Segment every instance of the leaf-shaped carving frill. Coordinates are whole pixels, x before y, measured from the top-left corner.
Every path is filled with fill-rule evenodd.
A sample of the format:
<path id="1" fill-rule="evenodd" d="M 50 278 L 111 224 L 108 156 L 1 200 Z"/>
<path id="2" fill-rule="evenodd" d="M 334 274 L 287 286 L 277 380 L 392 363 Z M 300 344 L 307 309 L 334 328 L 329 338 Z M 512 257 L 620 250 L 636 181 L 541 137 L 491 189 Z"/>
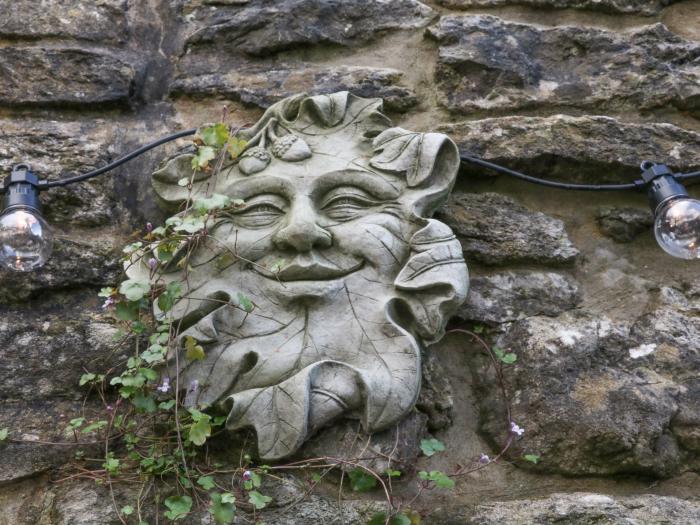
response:
<path id="1" fill-rule="evenodd" d="M 384 131 L 373 140 L 373 149 L 375 154 L 370 161 L 370 165 L 378 169 L 396 173 L 405 173 L 408 186 L 415 187 L 426 181 L 434 171 L 438 153 L 447 139 L 445 135 L 434 133 L 422 133 L 410 132 L 401 128 L 391 128 Z"/>

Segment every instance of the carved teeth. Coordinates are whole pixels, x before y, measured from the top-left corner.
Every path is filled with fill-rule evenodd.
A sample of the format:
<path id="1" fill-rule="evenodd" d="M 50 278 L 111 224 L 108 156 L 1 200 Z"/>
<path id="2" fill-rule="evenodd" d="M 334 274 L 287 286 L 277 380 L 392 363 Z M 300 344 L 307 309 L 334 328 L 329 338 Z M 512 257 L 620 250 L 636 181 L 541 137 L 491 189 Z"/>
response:
<path id="1" fill-rule="evenodd" d="M 274 140 L 274 141 L 271 147 L 273 153 L 276 157 L 288 162 L 300 161 L 311 157 L 311 151 L 307 143 L 294 134 L 289 134 Z"/>
<path id="2" fill-rule="evenodd" d="M 271 158 L 269 152 L 262 147 L 257 146 L 246 150 L 241 156 L 238 165 L 240 172 L 247 176 L 262 171 L 269 165 Z"/>

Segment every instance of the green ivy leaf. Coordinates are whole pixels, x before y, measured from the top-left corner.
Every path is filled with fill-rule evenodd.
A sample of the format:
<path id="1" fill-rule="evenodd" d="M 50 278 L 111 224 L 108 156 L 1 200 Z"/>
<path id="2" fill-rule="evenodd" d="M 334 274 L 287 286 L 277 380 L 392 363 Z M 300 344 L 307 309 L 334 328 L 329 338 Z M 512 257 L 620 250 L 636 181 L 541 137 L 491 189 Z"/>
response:
<path id="1" fill-rule="evenodd" d="M 5 441 L 8 437 L 9 433 L 9 429 L 7 428 L 4 428 L 0 429 L 0 442 Z"/>
<path id="2" fill-rule="evenodd" d="M 368 473 L 364 470 L 358 467 L 348 473 L 350 480 L 352 490 L 358 492 L 365 492 L 371 490 L 376 487 L 377 483 L 376 478 Z"/>
<path id="3" fill-rule="evenodd" d="M 517 355 L 513 353 L 507 353 L 498 347 L 494 347 L 493 352 L 498 360 L 505 364 L 513 364 L 517 359 Z"/>
<path id="4" fill-rule="evenodd" d="M 150 282 L 140 279 L 129 279 L 121 283 L 119 291 L 122 294 L 130 301 L 138 301 L 150 292 Z"/>
<path id="5" fill-rule="evenodd" d="M 136 242 L 128 245 L 123 248 L 123 253 L 127 254 L 131 254 L 139 249 L 143 246 L 143 242 Z"/>
<path id="6" fill-rule="evenodd" d="M 523 459 L 534 464 L 538 464 L 540 460 L 540 456 L 538 455 L 537 455 L 528 454 L 523 456 Z"/>
<path id="7" fill-rule="evenodd" d="M 425 439 L 421 440 L 420 447 L 425 456 L 429 457 L 433 455 L 438 452 L 441 452 L 445 450 L 445 445 L 440 441 L 434 438 L 429 439 Z"/>
<path id="8" fill-rule="evenodd" d="M 172 399 L 167 401 L 161 402 L 158 406 L 161 410 L 165 410 L 167 411 L 172 409 L 175 405 L 175 401 L 176 400 Z"/>
<path id="9" fill-rule="evenodd" d="M 387 468 L 385 471 L 386 475 L 389 477 L 400 477 L 401 475 L 401 471 L 390 469 L 392 468 Z"/>
<path id="10" fill-rule="evenodd" d="M 69 422 L 69 427 L 72 429 L 76 429 L 83 425 L 85 423 L 86 419 L 87 418 L 82 417 L 78 417 L 78 418 L 71 419 Z"/>
<path id="11" fill-rule="evenodd" d="M 210 161 L 216 158 L 216 151 L 213 147 L 207 146 L 199 147 L 197 153 L 193 157 L 191 163 L 192 169 L 196 170 L 200 170 L 207 167 L 209 162 Z"/>
<path id="12" fill-rule="evenodd" d="M 203 360 L 205 356 L 205 352 L 202 346 L 197 344 L 197 340 L 190 336 L 186 336 L 185 341 L 185 347 L 186 351 L 185 355 L 186 359 L 191 361 L 198 360 Z"/>
<path id="13" fill-rule="evenodd" d="M 260 488 L 262 481 L 262 477 L 258 473 L 254 471 L 250 471 L 250 479 L 244 482 L 244 488 L 247 490 L 251 490 L 255 488 Z"/>
<path id="14" fill-rule="evenodd" d="M 234 507 L 235 498 L 233 495 L 226 493 L 222 494 L 216 493 L 210 493 L 211 502 L 209 512 L 213 515 L 214 519 L 217 524 L 228 524 L 232 523 L 235 517 L 235 505 Z"/>
<path id="15" fill-rule="evenodd" d="M 86 434 L 103 428 L 107 426 L 108 425 L 108 421 L 104 420 L 100 420 L 100 421 L 95 422 L 87 426 L 81 430 L 81 433 Z"/>
<path id="16" fill-rule="evenodd" d="M 192 499 L 188 496 L 184 495 L 182 496 L 172 496 L 165 499 L 164 504 L 169 510 L 164 515 L 169 519 L 175 521 L 183 518 L 190 512 L 192 505 Z"/>
<path id="17" fill-rule="evenodd" d="M 196 200 L 193 205 L 194 209 L 195 209 L 201 213 L 205 213 L 212 210 L 217 209 L 225 208 L 231 204 L 231 200 L 228 196 L 220 194 L 214 194 L 209 197 Z"/>
<path id="18" fill-rule="evenodd" d="M 174 231 L 184 231 L 187 233 L 192 234 L 196 233 L 205 228 L 205 224 L 201 217 L 195 216 L 186 216 L 180 223 L 174 226 Z"/>
<path id="19" fill-rule="evenodd" d="M 227 150 L 232 159 L 237 159 L 245 149 L 247 145 L 247 141 L 240 139 L 236 137 L 232 137 L 228 144 Z"/>
<path id="20" fill-rule="evenodd" d="M 131 302 L 122 302 L 116 303 L 115 312 L 117 318 L 123 321 L 134 321 L 138 319 L 139 313 L 139 301 Z"/>
<path id="21" fill-rule="evenodd" d="M 132 514 L 133 514 L 134 510 L 133 506 L 129 505 L 125 505 L 125 506 L 121 508 L 121 514 L 128 516 Z"/>
<path id="22" fill-rule="evenodd" d="M 188 436 L 190 441 L 195 445 L 199 446 L 203 445 L 211 434 L 211 425 L 208 419 L 201 419 L 191 425 Z"/>
<path id="23" fill-rule="evenodd" d="M 98 294 L 98 297 L 102 297 L 107 298 L 112 296 L 116 291 L 115 289 L 110 287 L 105 287 L 107 288 L 102 288 Z"/>
<path id="24" fill-rule="evenodd" d="M 200 476 L 197 481 L 197 484 L 201 486 L 206 490 L 210 490 L 214 488 L 215 486 L 214 480 L 212 476 Z"/>
<path id="25" fill-rule="evenodd" d="M 93 373 L 87 373 L 82 375 L 79 381 L 79 386 L 83 386 L 88 383 L 94 380 L 97 376 Z"/>
<path id="26" fill-rule="evenodd" d="M 253 312 L 254 306 L 252 302 L 247 296 L 240 292 L 238 292 L 237 296 L 239 305 L 242 309 L 248 313 Z"/>
<path id="27" fill-rule="evenodd" d="M 177 281 L 168 284 L 165 291 L 161 294 L 158 298 L 157 304 L 161 311 L 166 312 L 172 309 L 173 306 L 176 301 L 182 294 L 182 284 Z"/>
<path id="28" fill-rule="evenodd" d="M 229 138 L 229 132 L 227 126 L 222 123 L 218 123 L 201 129 L 198 135 L 207 147 L 208 146 L 219 149 L 225 145 Z"/>
<path id="29" fill-rule="evenodd" d="M 180 179 L 179 179 L 177 184 L 181 187 L 185 187 L 189 185 L 191 179 L 188 177 L 184 177 Z"/>
<path id="30" fill-rule="evenodd" d="M 137 410 L 142 412 L 151 413 L 155 412 L 157 409 L 156 403 L 154 398 L 141 392 L 137 392 L 132 399 L 132 403 Z"/>
<path id="31" fill-rule="evenodd" d="M 455 485 L 454 481 L 450 478 L 444 473 L 440 471 L 432 471 L 430 472 L 422 471 L 418 473 L 421 480 L 430 481 L 435 483 L 436 487 L 441 488 L 449 489 L 453 489 Z"/>
<path id="32" fill-rule="evenodd" d="M 253 490 L 254 491 L 249 492 L 249 503 L 253 504 L 258 511 L 266 507 L 269 502 L 273 501 L 271 497 L 264 495 L 257 491 Z"/>

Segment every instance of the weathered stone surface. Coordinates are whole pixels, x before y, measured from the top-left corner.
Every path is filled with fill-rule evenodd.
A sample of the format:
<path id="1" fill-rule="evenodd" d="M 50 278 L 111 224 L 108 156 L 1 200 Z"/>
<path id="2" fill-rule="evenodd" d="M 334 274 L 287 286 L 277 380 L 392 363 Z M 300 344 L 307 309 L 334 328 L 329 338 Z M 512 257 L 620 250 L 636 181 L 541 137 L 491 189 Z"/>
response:
<path id="1" fill-rule="evenodd" d="M 13 481 L 33 476 L 69 462 L 78 448 L 99 454 L 100 445 L 94 443 L 95 435 L 77 435 L 83 444 L 75 443 L 76 438 L 72 432 L 66 433 L 69 420 L 83 413 L 81 401 L 51 400 L 39 400 L 40 395 L 30 402 L 2 399 L 3 410 L 0 414 L 0 428 L 7 428 L 9 432 L 8 442 L 0 448 L 0 461 L 4 467 L 0 470 L 0 485 Z M 51 443 L 63 443 L 58 445 L 51 445 Z"/>
<path id="2" fill-rule="evenodd" d="M 5 312 L 0 323 L 0 340 L 3 357 L 0 363 L 0 397 L 4 399 L 43 401 L 58 399 L 80 399 L 86 391 L 78 385 L 81 375 L 87 371 L 96 371 L 101 366 L 105 366 L 104 359 L 108 358 L 114 345 L 112 338 L 117 329 L 106 321 L 93 319 L 97 313 L 81 315 L 70 320 L 59 314 L 49 314 L 34 318 L 21 311 Z M 84 353 L 85 347 L 90 349 L 89 360 Z"/>
<path id="3" fill-rule="evenodd" d="M 467 261 L 474 260 L 487 265 L 497 265 L 530 262 L 549 264 L 568 264 L 574 261 L 578 252 L 569 239 L 562 222 L 539 212 L 532 212 L 509 197 L 494 193 L 473 194 L 469 193 L 454 193 L 446 205 L 441 208 L 437 215 L 452 228 L 460 241 Z"/>
<path id="4" fill-rule="evenodd" d="M 358 96 L 383 98 L 387 109 L 403 111 L 417 104 L 417 98 L 411 89 L 399 84 L 403 73 L 395 69 L 343 66 L 328 68 L 300 65 L 251 66 L 247 65 L 225 73 L 218 72 L 193 76 L 184 73 L 174 81 L 171 91 L 173 95 L 212 96 L 227 97 L 244 103 L 266 108 L 284 98 L 300 92 L 305 92 L 312 95 L 340 91 L 348 91 Z"/>
<path id="5" fill-rule="evenodd" d="M 74 48 L 61 48 L 32 46 L 26 47 L 9 46 L 0 48 L 0 75 L 3 80 L 3 88 L 0 92 L 0 105 L 81 106 L 107 104 L 126 104 L 133 92 L 137 66 L 113 55 L 103 51 Z"/>
<path id="6" fill-rule="evenodd" d="M 317 44 L 351 46 L 366 42 L 385 31 L 422 28 L 435 17 L 435 12 L 417 0 L 398 0 L 388 3 L 381 0 L 350 0 L 339 2 L 327 2 L 315 0 L 253 0 L 242 4 L 220 5 L 213 9 L 208 5 L 196 8 L 185 16 L 193 25 L 187 40 L 187 47 L 197 47 L 208 44 L 217 45 L 217 51 L 241 52 L 255 56 L 268 55 L 282 50 Z"/>
<path id="7" fill-rule="evenodd" d="M 650 229 L 654 221 L 653 213 L 648 209 L 609 207 L 604 207 L 599 209 L 596 215 L 596 219 L 601 230 L 604 234 L 618 242 L 623 243 L 630 242 L 639 234 Z"/>
<path id="8" fill-rule="evenodd" d="M 465 9 L 475 7 L 493 7 L 509 5 L 523 5 L 535 7 L 568 8 L 598 10 L 604 12 L 647 15 L 653 15 L 658 13 L 665 7 L 680 0 L 438 0 L 439 4 L 450 8 Z"/>
<path id="9" fill-rule="evenodd" d="M 420 394 L 415 407 L 427 416 L 427 427 L 430 432 L 446 428 L 452 424 L 454 404 L 452 386 L 445 369 L 429 348 L 425 353 L 422 365 L 422 381 Z"/>
<path id="10" fill-rule="evenodd" d="M 96 238 L 95 233 L 91 232 L 92 240 L 77 241 L 59 237 L 54 240 L 54 250 L 46 265 L 35 272 L 19 274 L 5 270 L 0 270 L 0 303 L 6 304 L 19 302 L 51 290 L 74 289 L 87 286 L 94 287 L 113 285 L 122 272 L 120 261 L 121 255 L 119 248 L 121 243 L 110 237 Z"/>
<path id="11" fill-rule="evenodd" d="M 361 430 L 357 422 L 346 421 L 323 430 L 314 438 L 305 444 L 301 452 L 301 457 L 326 457 L 344 460 L 355 461 L 359 458 L 369 458 L 358 462 L 377 472 L 385 472 L 389 467 L 403 471 L 410 471 L 420 453 L 420 441 L 427 436 L 427 415 L 414 411 L 394 427 L 369 436 Z M 345 471 L 352 471 L 356 465 L 339 463 L 339 467 Z"/>
<path id="12" fill-rule="evenodd" d="M 13 165 L 22 162 L 28 162 L 41 179 L 56 180 L 85 172 L 103 165 L 117 152 L 115 143 L 119 137 L 119 131 L 115 129 L 105 120 L 98 120 L 92 123 L 76 121 L 50 121 L 33 118 L 21 119 L 6 119 L 0 121 L 0 170 L 4 176 L 9 174 Z M 73 224 L 83 226 L 92 226 L 110 223 L 123 212 L 117 207 L 117 197 L 112 176 L 107 175 L 90 181 L 48 191 L 41 195 L 44 215 L 51 224 Z"/>
<path id="13" fill-rule="evenodd" d="M 525 429 L 525 435 L 514 444 L 513 455 L 531 453 L 541 455 L 541 461 L 536 468 L 551 472 L 598 475 L 628 473 L 667 476 L 700 467 L 697 443 L 699 418 L 696 409 L 700 400 L 695 375 L 700 363 L 700 324 L 697 315 L 700 310 L 700 296 L 695 292 L 682 293 L 673 288 L 663 288 L 648 307 L 648 312 L 631 323 L 614 322 L 603 316 L 593 316 L 584 312 L 567 313 L 557 318 L 535 317 L 514 323 L 497 341 L 497 345 L 517 354 L 517 362 L 506 370 L 507 387 L 513 400 L 512 419 Z M 474 376 L 484 389 L 477 398 L 483 405 L 482 414 L 487 415 L 482 429 L 498 443 L 504 438 L 502 418 L 491 409 L 496 405 L 495 385 L 478 371 Z"/>
<path id="14" fill-rule="evenodd" d="M 646 110 L 671 106 L 694 112 L 700 107 L 700 74 L 697 67 L 700 44 L 677 37 L 660 23 L 623 35 L 603 30 L 570 26 L 550 28 L 508 22 L 492 16 L 469 16 L 449 15 L 441 18 L 439 24 L 428 29 L 428 34 L 440 42 L 439 65 L 435 78 L 441 90 L 441 101 L 449 110 L 466 113 L 478 110 L 506 110 L 547 106 L 593 108 L 597 110 Z"/>
<path id="15" fill-rule="evenodd" d="M 491 325 L 496 325 L 538 315 L 555 316 L 576 307 L 581 300 L 581 296 L 578 283 L 568 276 L 552 272 L 508 272 L 482 277 L 473 277 L 471 281 L 470 292 L 466 301 L 457 315 L 463 319 Z"/>
<path id="16" fill-rule="evenodd" d="M 556 178 L 572 182 L 631 182 L 639 178 L 641 161 L 647 159 L 667 164 L 675 169 L 686 171 L 700 167 L 700 134 L 669 124 L 630 124 L 610 117 L 553 115 L 549 117 L 514 117 L 492 118 L 442 126 L 440 130 L 451 136 L 463 152 L 530 173 L 538 170 L 549 179 Z M 476 166 L 470 169 L 485 171 Z"/>
<path id="17" fill-rule="evenodd" d="M 471 525 L 520 525 L 528 523 L 547 524 L 586 525 L 597 523 L 608 525 L 629 525 L 633 524 L 656 525 L 681 525 L 700 522 L 700 504 L 696 501 L 683 500 L 678 498 L 652 495 L 630 496 L 624 497 L 590 493 L 573 493 L 571 494 L 553 494 L 545 498 L 487 503 L 479 505 L 472 511 L 467 511 L 465 516 L 468 520 L 438 522 L 448 524 L 467 523 Z"/>
<path id="18" fill-rule="evenodd" d="M 48 37 L 65 37 L 93 41 L 120 41 L 125 38 L 127 27 L 126 18 L 127 0 L 51 0 L 47 1 L 25 0 L 13 1 L 11 6 L 4 10 L 4 14 L 0 22 L 0 38 L 30 39 Z"/>

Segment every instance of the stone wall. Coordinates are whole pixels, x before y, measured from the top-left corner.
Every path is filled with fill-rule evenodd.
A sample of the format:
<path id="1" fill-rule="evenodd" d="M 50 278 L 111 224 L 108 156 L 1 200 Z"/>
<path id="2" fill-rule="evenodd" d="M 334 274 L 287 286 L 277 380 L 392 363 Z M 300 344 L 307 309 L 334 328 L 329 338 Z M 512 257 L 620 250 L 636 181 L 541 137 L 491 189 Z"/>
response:
<path id="1" fill-rule="evenodd" d="M 267 106 L 292 93 L 348 90 L 363 97 L 382 97 L 393 122 L 408 129 L 446 131 L 466 152 L 547 178 L 572 182 L 629 182 L 638 176 L 638 163 L 649 158 L 685 171 L 700 168 L 700 0 L 230 0 L 0 0 L 0 167 L 6 174 L 14 163 L 28 160 L 42 176 L 52 179 L 92 169 L 161 135 L 219 119 L 225 105 L 235 125 L 253 123 Z M 472 274 L 471 296 L 454 323 L 469 328 L 480 325 L 491 342 L 519 356 L 503 378 L 512 403 L 512 419 L 526 430 L 506 460 L 459 480 L 456 492 L 423 494 L 414 504 L 427 524 L 622 523 L 700 523 L 700 266 L 665 256 L 653 239 L 645 196 L 635 193 L 578 193 L 544 189 L 465 166 L 452 198 L 439 214 L 457 232 Z M 147 222 L 163 220 L 149 189 L 149 175 L 174 144 L 134 160 L 108 177 L 43 194 L 46 214 L 59 238 L 53 258 L 44 270 L 28 275 L 0 273 L 0 428 L 10 427 L 10 441 L 0 447 L 0 525 L 118 524 L 108 493 L 85 480 L 57 482 L 61 466 L 71 461 L 76 448 L 43 444 L 70 439 L 64 428 L 84 402 L 77 378 L 93 364 L 120 361 L 109 342 L 114 329 L 95 292 L 119 279 L 121 246 Z M 431 349 L 426 361 L 424 391 L 418 406 L 429 428 L 449 449 L 437 458 L 408 458 L 419 468 L 453 470 L 485 453 L 494 456 L 506 436 L 498 382 L 473 340 L 455 333 Z M 298 510 L 273 509 L 266 519 L 269 524 L 362 523 L 376 493 L 338 507 L 332 483 L 324 493 L 307 499 Z M 524 453 L 541 456 L 537 465 L 519 459 Z"/>

